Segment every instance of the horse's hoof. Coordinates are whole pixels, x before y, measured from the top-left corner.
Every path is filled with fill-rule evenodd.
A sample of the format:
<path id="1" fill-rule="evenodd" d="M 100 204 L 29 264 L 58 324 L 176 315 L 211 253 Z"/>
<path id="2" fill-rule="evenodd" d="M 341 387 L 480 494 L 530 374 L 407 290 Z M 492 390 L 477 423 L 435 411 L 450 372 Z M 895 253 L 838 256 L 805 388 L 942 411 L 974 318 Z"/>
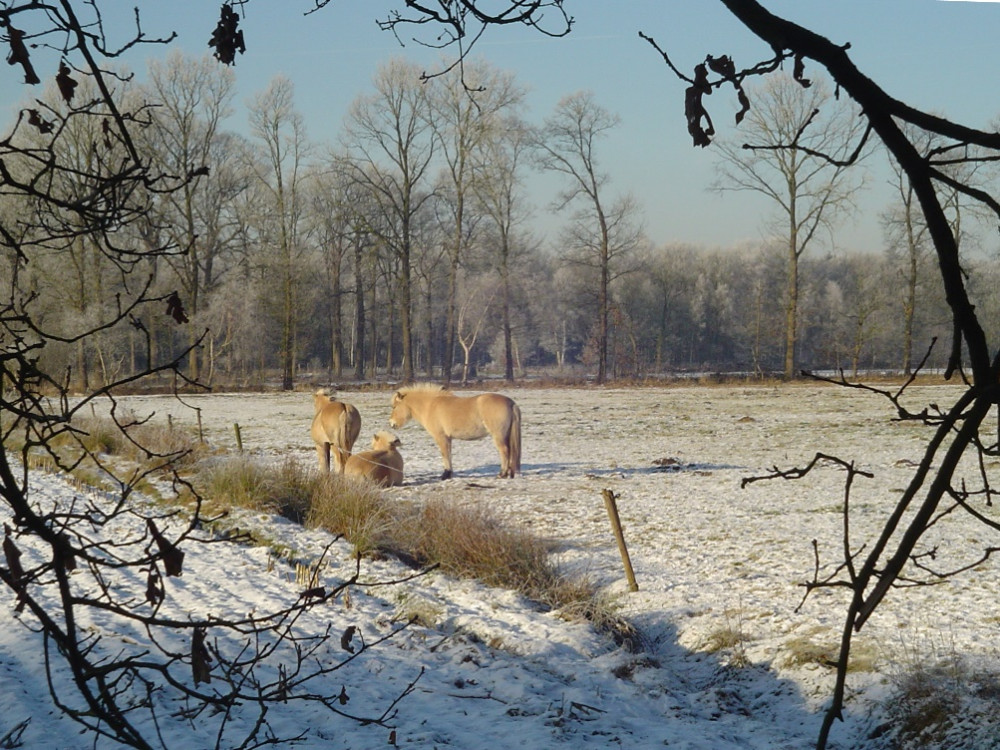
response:
<path id="1" fill-rule="evenodd" d="M 442 473 L 442 474 L 440 478 L 442 480 L 446 480 L 452 478 L 452 472 L 451 470 L 447 470 Z"/>

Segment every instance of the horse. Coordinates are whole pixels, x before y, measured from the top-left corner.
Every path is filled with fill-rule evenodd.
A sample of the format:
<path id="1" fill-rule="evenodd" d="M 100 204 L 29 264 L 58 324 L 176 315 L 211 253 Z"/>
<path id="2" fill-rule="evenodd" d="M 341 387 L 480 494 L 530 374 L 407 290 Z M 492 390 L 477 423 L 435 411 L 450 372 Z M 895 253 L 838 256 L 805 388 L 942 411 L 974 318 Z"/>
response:
<path id="1" fill-rule="evenodd" d="M 501 463 L 499 477 L 510 478 L 520 472 L 521 454 L 521 411 L 512 399 L 498 393 L 486 393 L 475 396 L 463 397 L 435 385 L 419 385 L 400 389 L 393 395 L 390 425 L 397 430 L 412 418 L 422 425 L 433 438 L 440 449 L 444 470 L 441 480 L 452 477 L 451 445 L 452 439 L 475 440 L 491 435 L 498 451 Z"/>
<path id="2" fill-rule="evenodd" d="M 361 420 L 359 412 L 353 405 L 330 396 L 324 388 L 314 392 L 315 413 L 311 427 L 310 434 L 315 443 L 320 471 L 330 472 L 331 452 L 336 473 L 343 473 L 345 465 L 360 432 Z"/>
<path id="3" fill-rule="evenodd" d="M 387 431 L 379 431 L 374 435 L 370 450 L 359 452 L 348 457 L 345 467 L 345 475 L 350 476 L 364 477 L 384 487 L 390 487 L 403 484 L 403 459 L 397 448 L 402 444 L 397 436 Z"/>

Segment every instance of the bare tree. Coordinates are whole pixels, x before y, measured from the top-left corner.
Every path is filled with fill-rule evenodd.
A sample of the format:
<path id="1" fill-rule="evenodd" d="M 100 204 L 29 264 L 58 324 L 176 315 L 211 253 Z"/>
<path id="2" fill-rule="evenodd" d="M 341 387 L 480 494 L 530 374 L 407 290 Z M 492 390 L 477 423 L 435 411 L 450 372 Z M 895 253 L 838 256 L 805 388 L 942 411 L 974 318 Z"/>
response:
<path id="1" fill-rule="evenodd" d="M 473 237 L 475 217 L 470 215 L 468 199 L 475 184 L 475 157 L 499 134 L 495 122 L 507 112 L 518 108 L 524 100 L 524 89 L 516 85 L 511 74 L 498 71 L 485 63 L 465 64 L 458 71 L 436 77 L 430 92 L 428 113 L 440 147 L 447 189 L 443 191 L 443 203 L 449 207 L 452 228 L 449 249 L 448 293 L 446 304 L 446 325 L 442 367 L 444 383 L 450 382 L 456 332 L 456 302 L 460 264 L 468 245 Z"/>
<path id="2" fill-rule="evenodd" d="M 901 368 L 904 374 L 911 375 L 913 366 L 913 337 L 918 295 L 922 280 L 929 271 L 927 264 L 932 252 L 927 235 L 927 229 L 916 201 L 916 197 L 902 170 L 896 170 L 894 184 L 899 196 L 899 203 L 883 212 L 882 221 L 890 258 L 900 258 L 905 292 L 902 302 L 902 355 Z"/>
<path id="3" fill-rule="evenodd" d="M 722 156 L 716 188 L 720 190 L 747 190 L 763 194 L 773 202 L 780 217 L 778 235 L 787 238 L 785 306 L 785 377 L 792 377 L 796 371 L 796 347 L 798 336 L 800 259 L 822 230 L 831 230 L 844 214 L 853 209 L 852 199 L 860 184 L 857 170 L 849 171 L 845 162 L 863 127 L 853 107 L 838 104 L 823 81 L 813 81 L 806 89 L 789 75 L 776 74 L 767 79 L 760 89 L 747 89 L 753 105 L 740 127 L 741 141 L 718 139 L 713 144 Z"/>
<path id="4" fill-rule="evenodd" d="M 206 301 L 202 298 L 217 282 L 216 274 L 222 272 L 216 263 L 228 248 L 227 233 L 223 228 L 224 207 L 242 187 L 231 169 L 225 165 L 217 150 L 223 141 L 222 121 L 230 114 L 235 82 L 233 73 L 207 56 L 194 60 L 174 50 L 164 63 L 153 59 L 149 64 L 148 96 L 159 105 L 152 110 L 153 125 L 144 131 L 143 143 L 157 167 L 165 173 L 198 176 L 184 183 L 178 191 L 166 193 L 154 208 L 155 225 L 165 228 L 170 241 L 186 251 L 168 258 L 188 302 L 189 315 L 196 318 Z M 188 373 L 191 378 L 199 379 L 199 347 L 191 347 Z M 191 336 L 197 336 L 197 329 L 192 325 Z M 218 167 L 210 171 L 208 164 Z"/>
<path id="5" fill-rule="evenodd" d="M 370 224 L 384 245 L 397 255 L 397 294 L 402 338 L 403 378 L 411 381 L 414 376 L 411 272 L 413 245 L 412 231 L 414 218 L 431 194 L 424 186 L 434 153 L 434 145 L 429 133 L 426 93 L 419 80 L 419 71 L 414 66 L 397 59 L 380 67 L 375 77 L 375 93 L 358 99 L 353 104 L 345 128 L 344 143 L 346 151 L 345 164 L 353 181 L 368 190 L 381 216 Z"/>
<path id="6" fill-rule="evenodd" d="M 911 374 L 913 366 L 914 329 L 919 308 L 918 299 L 933 273 L 933 253 L 926 223 L 913 188 L 905 171 L 894 161 L 889 161 L 893 176 L 892 185 L 899 200 L 882 212 L 882 222 L 889 258 L 899 263 L 905 291 L 902 301 L 902 369 L 905 374 Z M 964 245 L 968 234 L 962 222 L 968 212 L 974 219 L 983 215 L 982 206 L 955 188 L 944 185 L 942 202 L 960 248 Z M 962 161 L 941 166 L 950 179 L 980 189 L 985 189 L 989 180 L 983 167 L 986 162 L 972 161 Z M 948 142 L 935 134 L 911 127 L 904 129 L 914 145 L 921 153 L 928 155 L 939 149 L 949 150 Z"/>
<path id="7" fill-rule="evenodd" d="M 497 271 L 500 281 L 500 307 L 503 341 L 505 379 L 511 383 L 514 379 L 512 304 L 512 279 L 517 265 L 531 246 L 531 242 L 518 231 L 530 213 L 523 195 L 523 172 L 531 144 L 530 132 L 525 123 L 515 116 L 494 121 L 491 134 L 480 151 L 477 161 L 478 177 L 475 182 L 475 192 L 484 212 L 490 219 L 493 230 L 486 241 L 491 264 Z"/>
<path id="8" fill-rule="evenodd" d="M 309 184 L 309 209 L 307 221 L 311 229 L 310 233 L 318 247 L 326 282 L 320 292 L 319 308 L 327 310 L 330 333 L 329 357 L 331 378 L 340 378 L 343 373 L 346 347 L 344 337 L 345 279 L 346 273 L 345 262 L 353 258 L 353 242 L 355 238 L 353 215 L 354 208 L 349 205 L 349 191 L 342 181 L 343 173 L 337 170 L 315 174 Z"/>
<path id="9" fill-rule="evenodd" d="M 454 348 L 454 319 L 450 321 L 452 336 L 441 332 L 449 330 L 448 310 L 454 310 L 456 289 L 452 288 L 451 273 L 453 268 L 451 261 L 456 247 L 466 248 L 471 241 L 471 237 L 463 236 L 456 244 L 453 232 L 456 226 L 453 218 L 448 218 L 452 209 L 444 208 L 441 204 L 446 202 L 435 197 L 424 204 L 424 209 L 415 217 L 413 234 L 415 243 L 421 250 L 413 256 L 413 270 L 414 282 L 422 302 L 416 315 L 422 324 L 422 346 L 424 371 L 429 378 L 433 378 L 435 362 L 440 362 L 444 371 L 446 362 L 454 359 L 454 355 L 445 352 Z M 447 367 L 453 367 L 453 360 Z M 442 326 L 442 316 L 446 322 Z M 442 306 L 446 312 L 442 315 Z"/>
<path id="10" fill-rule="evenodd" d="M 471 354 L 492 305 L 497 289 L 496 284 L 490 278 L 480 278 L 466 288 L 458 311 L 457 336 L 463 351 L 462 382 L 463 387 L 468 383 L 471 370 Z"/>
<path id="11" fill-rule="evenodd" d="M 267 197 L 265 205 L 260 206 L 263 222 L 257 227 L 265 248 L 261 253 L 262 261 L 275 272 L 273 280 L 277 283 L 276 312 L 280 325 L 280 357 L 282 390 L 291 390 L 294 384 L 297 340 L 300 311 L 297 301 L 305 249 L 300 235 L 304 209 L 304 184 L 309 148 L 301 115 L 294 109 L 294 87 L 288 79 L 277 76 L 267 89 L 256 96 L 250 108 L 250 130 L 262 147 L 262 160 L 255 165 L 259 184 Z"/>
<path id="12" fill-rule="evenodd" d="M 594 294 L 596 301 L 595 335 L 597 346 L 597 383 L 604 383 L 608 375 L 609 318 L 611 306 L 611 284 L 614 279 L 632 270 L 629 260 L 640 243 L 641 233 L 635 222 L 636 205 L 629 195 L 610 202 L 607 195 L 608 176 L 599 170 L 596 149 L 598 140 L 619 124 L 619 118 L 598 105 L 590 92 L 579 92 L 562 99 L 539 133 L 536 141 L 537 159 L 541 168 L 565 175 L 566 185 L 555 201 L 555 209 L 560 210 L 578 202 L 582 204 L 566 232 L 564 240 L 572 252 L 571 261 L 587 268 L 596 276 Z"/>

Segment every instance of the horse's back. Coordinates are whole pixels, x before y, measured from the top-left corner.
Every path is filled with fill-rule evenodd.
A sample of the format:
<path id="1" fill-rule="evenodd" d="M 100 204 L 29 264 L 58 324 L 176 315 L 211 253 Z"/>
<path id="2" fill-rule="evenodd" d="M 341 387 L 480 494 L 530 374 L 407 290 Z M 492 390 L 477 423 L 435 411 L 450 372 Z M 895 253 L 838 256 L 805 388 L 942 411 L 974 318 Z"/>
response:
<path id="1" fill-rule="evenodd" d="M 311 435 L 315 442 L 334 442 L 342 433 L 351 446 L 357 438 L 361 425 L 360 415 L 357 409 L 350 403 L 330 400 L 326 403 L 318 406 L 311 428 Z"/>
<path id="2" fill-rule="evenodd" d="M 477 407 L 483 422 L 492 427 L 509 426 L 513 419 L 517 407 L 514 401 L 505 395 L 494 393 L 486 393 L 477 397 Z"/>
<path id="3" fill-rule="evenodd" d="M 352 455 L 346 460 L 345 473 L 349 476 L 364 477 L 384 487 L 396 486 L 403 483 L 403 460 L 401 454 L 394 449 L 373 449 Z"/>

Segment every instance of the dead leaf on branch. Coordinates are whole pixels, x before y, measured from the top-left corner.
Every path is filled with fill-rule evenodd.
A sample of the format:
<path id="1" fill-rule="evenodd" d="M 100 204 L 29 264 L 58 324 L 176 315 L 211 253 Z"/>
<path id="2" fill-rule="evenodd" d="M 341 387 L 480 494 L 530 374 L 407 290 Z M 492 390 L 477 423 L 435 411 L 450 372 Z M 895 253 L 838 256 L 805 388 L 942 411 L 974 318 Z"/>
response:
<path id="1" fill-rule="evenodd" d="M 357 631 L 357 627 L 352 625 L 345 630 L 341 637 L 341 648 L 346 651 L 353 654 L 355 650 L 351 643 L 354 636 Z"/>
<path id="2" fill-rule="evenodd" d="M 71 69 L 63 60 L 60 64 L 56 80 L 61 96 L 66 103 L 70 103 L 74 95 L 78 82 L 69 75 Z"/>
<path id="3" fill-rule="evenodd" d="M 40 133 L 45 134 L 51 133 L 53 131 L 54 127 L 53 123 L 44 119 L 37 109 L 28 109 L 28 123 L 37 129 Z"/>
<path id="4" fill-rule="evenodd" d="M 192 636 L 191 657 L 193 678 L 196 686 L 203 682 L 207 684 L 211 681 L 211 656 L 205 644 L 205 629 L 202 627 L 196 627 L 193 631 Z"/>
<path id="5" fill-rule="evenodd" d="M 227 65 L 234 64 L 236 52 L 245 53 L 245 44 L 242 30 L 238 29 L 239 17 L 228 3 L 227 3 L 222 5 L 218 23 L 207 45 L 215 50 L 214 56 L 221 62 Z"/>
<path id="6" fill-rule="evenodd" d="M 146 597 L 147 601 L 155 607 L 159 605 L 163 600 L 165 596 L 165 591 L 162 585 L 162 579 L 156 570 L 150 570 L 147 580 Z"/>
<path id="7" fill-rule="evenodd" d="M 742 108 L 736 113 L 735 120 L 737 125 L 741 123 L 747 113 L 750 109 L 750 104 L 749 99 L 741 85 L 737 89 L 738 100 Z"/>
<path id="8" fill-rule="evenodd" d="M 69 538 L 66 534 L 59 534 L 54 547 L 57 559 L 61 561 L 63 568 L 68 571 L 72 571 L 76 569 L 76 557 Z"/>
<path id="9" fill-rule="evenodd" d="M 167 299 L 167 314 L 171 316 L 179 324 L 189 323 L 189 321 L 178 293 L 175 290 Z"/>
<path id="10" fill-rule="evenodd" d="M 164 567 L 167 576 L 171 576 L 178 577 L 182 575 L 183 561 L 185 553 L 175 545 L 165 538 L 156 526 L 152 519 L 147 519 L 147 525 L 158 547 Z"/>
<path id="11" fill-rule="evenodd" d="M 716 57 L 709 55 L 706 59 L 706 63 L 712 71 L 717 73 L 726 81 L 732 84 L 736 92 L 741 108 L 735 115 L 735 121 L 737 125 L 741 123 L 750 108 L 749 100 L 738 77 L 735 64 L 731 57 L 727 55 Z"/>
<path id="12" fill-rule="evenodd" d="M 307 599 L 324 598 L 326 595 L 326 590 L 324 586 L 317 586 L 303 591 L 300 595 L 300 599 Z"/>
<path id="13" fill-rule="evenodd" d="M 286 704 L 291 693 L 289 686 L 289 683 L 285 667 L 284 665 L 279 665 L 279 676 L 275 696 L 276 698 Z"/>
<path id="14" fill-rule="evenodd" d="M 20 561 L 21 553 L 11 537 L 12 530 L 8 525 L 4 524 L 5 537 L 3 543 L 3 549 L 12 582 L 12 587 L 17 593 L 17 602 L 14 611 L 19 612 L 23 610 L 24 604 L 25 583 L 27 577 Z"/>
<path id="15" fill-rule="evenodd" d="M 30 59 L 28 49 L 23 40 L 25 35 L 23 31 L 17 29 L 8 23 L 7 25 L 8 33 L 8 40 L 11 48 L 7 58 L 8 65 L 21 65 L 24 72 L 24 83 L 33 85 L 41 82 L 34 69 Z"/>
<path id="16" fill-rule="evenodd" d="M 693 139 L 695 146 L 705 147 L 711 143 L 711 137 L 715 132 L 709 115 L 702 101 L 702 97 L 711 94 L 711 88 L 708 82 L 707 68 L 703 63 L 695 67 L 695 74 L 693 84 L 685 91 L 685 113 L 688 124 L 688 130 Z M 706 125 L 701 125 L 704 118 Z"/>
<path id="17" fill-rule="evenodd" d="M 112 148 L 112 136 L 111 123 L 109 119 L 105 118 L 102 122 L 102 128 L 103 144 L 108 151 Z"/>
<path id="18" fill-rule="evenodd" d="M 793 78 L 804 88 L 809 88 L 811 85 L 811 80 L 804 77 L 804 64 L 802 55 L 800 54 L 795 56 L 793 71 Z"/>

